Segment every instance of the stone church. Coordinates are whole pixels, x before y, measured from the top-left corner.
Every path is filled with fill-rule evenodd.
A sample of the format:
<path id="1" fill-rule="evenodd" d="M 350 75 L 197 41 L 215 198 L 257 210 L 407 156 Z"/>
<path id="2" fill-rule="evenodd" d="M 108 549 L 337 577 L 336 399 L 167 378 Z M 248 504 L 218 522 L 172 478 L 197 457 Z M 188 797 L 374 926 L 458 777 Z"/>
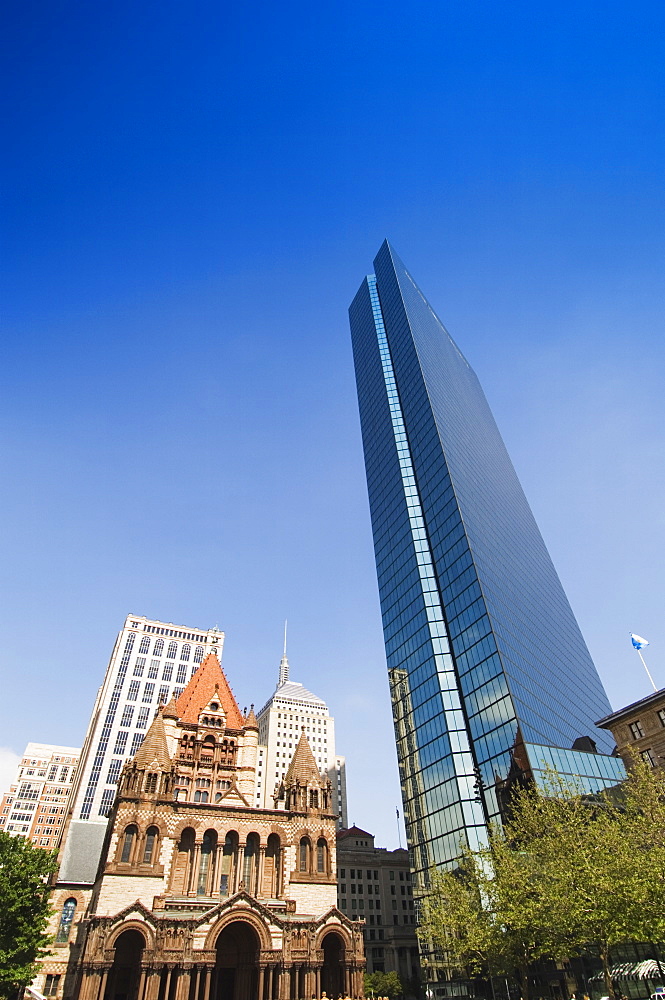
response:
<path id="1" fill-rule="evenodd" d="M 109 824 L 99 872 L 92 890 L 58 882 L 54 892 L 53 947 L 34 986 L 46 995 L 69 1000 L 297 1000 L 316 997 L 362 996 L 364 961 L 362 924 L 348 919 L 336 906 L 335 820 L 330 782 L 321 776 L 304 730 L 284 779 L 275 789 L 273 809 L 256 808 L 258 725 L 252 708 L 246 716 L 240 711 L 217 657 L 210 653 L 178 699 L 159 709 L 136 756 L 124 766 Z"/>

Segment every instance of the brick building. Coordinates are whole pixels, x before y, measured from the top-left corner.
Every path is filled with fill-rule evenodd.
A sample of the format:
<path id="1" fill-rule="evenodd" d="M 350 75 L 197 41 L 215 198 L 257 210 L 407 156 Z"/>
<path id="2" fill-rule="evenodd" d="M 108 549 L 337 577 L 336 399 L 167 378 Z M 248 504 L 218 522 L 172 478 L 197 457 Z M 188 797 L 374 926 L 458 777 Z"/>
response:
<path id="1" fill-rule="evenodd" d="M 355 826 L 337 832 L 338 902 L 339 909 L 353 920 L 363 920 L 368 973 L 397 971 L 403 983 L 420 976 L 420 972 L 412 880 L 407 849 L 390 850 L 374 846 L 375 836 Z"/>
<path id="2" fill-rule="evenodd" d="M 629 768 L 632 754 L 638 754 L 653 767 L 665 768 L 665 689 L 661 689 L 644 698 L 604 717 L 595 724 L 600 728 L 609 729 L 616 742 L 618 753 Z"/>
<path id="3" fill-rule="evenodd" d="M 29 742 L 18 766 L 15 781 L 0 802 L 0 828 L 13 835 L 22 835 L 38 846 L 48 851 L 58 845 L 65 819 L 76 768 L 81 750 L 76 748 Z"/>
<path id="4" fill-rule="evenodd" d="M 98 874 L 93 887 L 60 881 L 54 890 L 53 949 L 34 985 L 46 995 L 82 1000 L 282 1000 L 316 996 L 361 995 L 364 960 L 362 927 L 337 908 L 335 826 L 330 779 L 322 777 L 304 731 L 270 808 L 256 807 L 258 727 L 253 711 L 241 714 L 215 653 L 209 653 L 180 696 L 159 709 L 140 748 L 123 767 L 108 826 Z"/>

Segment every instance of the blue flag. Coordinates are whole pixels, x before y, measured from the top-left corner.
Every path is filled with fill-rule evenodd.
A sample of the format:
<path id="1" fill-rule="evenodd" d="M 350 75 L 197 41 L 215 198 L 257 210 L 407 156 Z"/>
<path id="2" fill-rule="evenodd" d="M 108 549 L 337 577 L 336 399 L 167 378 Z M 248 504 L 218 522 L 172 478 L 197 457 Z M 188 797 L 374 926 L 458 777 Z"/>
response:
<path id="1" fill-rule="evenodd" d="M 645 647 L 649 645 L 649 641 L 642 637 L 638 635 L 631 633 L 631 638 L 632 644 L 635 649 L 640 650 Z"/>

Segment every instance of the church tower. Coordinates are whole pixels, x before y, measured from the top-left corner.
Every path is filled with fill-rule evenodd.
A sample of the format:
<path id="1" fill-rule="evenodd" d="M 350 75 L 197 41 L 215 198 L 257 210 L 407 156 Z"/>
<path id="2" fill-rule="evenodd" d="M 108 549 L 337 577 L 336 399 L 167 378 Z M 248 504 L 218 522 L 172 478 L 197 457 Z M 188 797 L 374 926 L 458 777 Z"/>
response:
<path id="1" fill-rule="evenodd" d="M 253 709 L 241 711 L 215 653 L 209 653 L 178 698 L 159 708 L 140 748 L 122 770 L 96 882 L 84 898 L 62 883 L 55 888 L 54 932 L 67 906 L 67 933 L 57 933 L 53 955 L 44 961 L 43 975 L 66 972 L 66 994 L 76 1000 L 285 1000 L 294 997 L 348 994 L 361 997 L 364 962 L 361 924 L 349 920 L 336 906 L 336 823 L 330 779 L 321 774 L 303 726 L 293 758 L 269 808 L 256 805 L 259 727 Z"/>

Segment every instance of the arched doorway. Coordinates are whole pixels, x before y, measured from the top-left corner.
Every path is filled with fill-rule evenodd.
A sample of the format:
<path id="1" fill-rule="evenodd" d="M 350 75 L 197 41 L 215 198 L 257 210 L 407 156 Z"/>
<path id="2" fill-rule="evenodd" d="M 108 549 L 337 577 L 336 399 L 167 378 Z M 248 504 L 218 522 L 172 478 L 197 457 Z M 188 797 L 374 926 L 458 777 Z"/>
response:
<path id="1" fill-rule="evenodd" d="M 324 955 L 322 973 L 322 990 L 326 992 L 328 997 L 337 997 L 346 995 L 346 989 L 344 972 L 345 950 L 344 943 L 341 937 L 335 932 L 330 932 L 323 938 L 322 947 Z"/>
<path id="2" fill-rule="evenodd" d="M 140 979 L 140 971 L 142 956 L 145 945 L 145 939 L 139 930 L 131 929 L 122 933 L 116 940 L 113 964 L 109 973 L 105 995 L 105 1000 L 136 1000 Z"/>
<path id="3" fill-rule="evenodd" d="M 216 961 L 214 990 L 212 1000 L 256 1000 L 258 987 L 258 965 L 260 946 L 258 935 L 247 922 L 238 920 L 233 922 L 223 929 L 216 941 Z"/>

